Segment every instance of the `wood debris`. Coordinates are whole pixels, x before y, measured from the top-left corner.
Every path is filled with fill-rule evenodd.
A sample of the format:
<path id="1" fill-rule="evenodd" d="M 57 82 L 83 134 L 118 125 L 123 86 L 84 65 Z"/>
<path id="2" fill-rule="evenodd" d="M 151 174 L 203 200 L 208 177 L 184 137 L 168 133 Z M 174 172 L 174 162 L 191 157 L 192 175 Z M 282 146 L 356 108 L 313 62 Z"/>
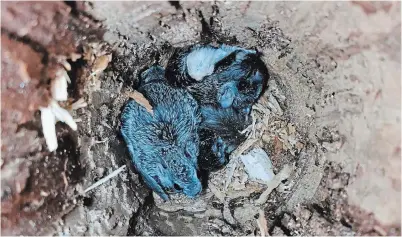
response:
<path id="1" fill-rule="evenodd" d="M 224 194 L 220 191 L 211 183 L 210 182 L 209 187 L 210 191 L 219 199 L 219 201 L 223 203 L 225 199 L 225 194 Z"/>
<path id="2" fill-rule="evenodd" d="M 293 170 L 293 167 L 288 164 L 286 164 L 278 174 L 274 176 L 274 177 L 267 185 L 267 189 L 260 195 L 259 199 L 254 202 L 258 205 L 261 205 L 265 203 L 268 199 L 269 195 L 275 188 L 279 186 L 283 180 L 288 179 L 290 175 Z"/>
<path id="3" fill-rule="evenodd" d="M 112 178 L 116 176 L 123 171 L 126 167 L 126 165 L 124 165 L 122 166 L 105 177 L 99 180 L 86 189 L 85 188 L 84 193 L 86 193 L 92 190 L 101 185 Z"/>
<path id="4" fill-rule="evenodd" d="M 237 223 L 237 222 L 232 215 L 230 210 L 229 205 L 230 200 L 225 200 L 224 203 L 223 212 L 223 216 L 226 221 L 230 224 L 232 225 L 236 225 Z"/>
<path id="5" fill-rule="evenodd" d="M 259 210 L 259 218 L 257 220 L 257 224 L 260 230 L 260 233 L 262 237 L 269 236 L 268 230 L 267 221 L 265 217 L 264 211 L 263 210 Z"/>
<path id="6" fill-rule="evenodd" d="M 106 69 L 109 63 L 112 59 L 112 55 L 110 54 L 106 55 L 103 55 L 96 58 L 94 62 L 92 67 L 92 71 L 91 75 L 98 75 L 98 74 Z"/>

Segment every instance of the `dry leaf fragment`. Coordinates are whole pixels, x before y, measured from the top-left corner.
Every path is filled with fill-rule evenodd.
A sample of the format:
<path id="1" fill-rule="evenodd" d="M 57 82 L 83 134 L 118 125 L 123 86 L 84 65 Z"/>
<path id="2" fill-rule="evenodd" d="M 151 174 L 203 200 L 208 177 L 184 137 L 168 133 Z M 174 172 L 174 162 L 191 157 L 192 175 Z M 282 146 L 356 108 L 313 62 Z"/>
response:
<path id="1" fill-rule="evenodd" d="M 283 148 L 283 144 L 277 136 L 275 136 L 274 139 L 274 155 L 278 155 L 282 152 Z"/>
<path id="2" fill-rule="evenodd" d="M 147 111 L 153 115 L 153 109 L 151 105 L 147 99 L 139 92 L 138 91 L 128 92 L 128 96 L 133 99 L 138 103 L 144 107 Z"/>
<path id="3" fill-rule="evenodd" d="M 92 70 L 92 71 L 91 75 L 95 75 L 105 70 L 107 67 L 109 63 L 112 59 L 112 55 L 110 54 L 108 55 L 103 55 L 96 58 L 93 65 Z"/>

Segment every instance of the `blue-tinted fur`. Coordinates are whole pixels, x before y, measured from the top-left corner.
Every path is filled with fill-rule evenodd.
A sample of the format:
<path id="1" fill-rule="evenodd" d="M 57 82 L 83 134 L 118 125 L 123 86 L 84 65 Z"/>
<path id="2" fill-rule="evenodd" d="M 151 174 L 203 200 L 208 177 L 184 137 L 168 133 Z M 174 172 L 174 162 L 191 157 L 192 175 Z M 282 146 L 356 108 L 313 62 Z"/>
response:
<path id="1" fill-rule="evenodd" d="M 175 89 L 167 85 L 164 79 L 164 71 L 162 67 L 154 66 L 142 73 L 139 90 L 149 101 L 153 108 L 153 116 L 134 100 L 130 100 L 125 107 L 121 117 L 122 125 L 121 132 L 130 152 L 131 157 L 136 168 L 150 188 L 160 195 L 164 200 L 168 199 L 167 192 L 181 192 L 190 197 L 196 196 L 201 190 L 201 183 L 197 176 L 197 159 L 199 152 L 199 143 L 198 128 L 200 121 L 200 115 L 199 108 L 196 102 L 188 92 L 182 89 Z"/>
<path id="2" fill-rule="evenodd" d="M 239 132 L 243 130 L 250 124 L 250 119 L 246 118 L 247 115 L 238 112 L 232 108 L 223 109 L 212 106 L 202 106 L 201 109 L 203 120 L 200 127 L 200 155 L 198 161 L 200 168 L 206 170 L 212 170 L 220 167 L 226 163 L 231 152 L 247 138 Z"/>
<path id="3" fill-rule="evenodd" d="M 199 45 L 192 48 L 191 52 L 188 53 L 186 61 L 183 66 L 188 73 L 190 77 L 198 81 L 202 80 L 206 76 L 211 75 L 214 71 L 215 65 L 230 54 L 238 50 L 247 52 L 255 54 L 257 52 L 242 49 L 238 47 L 233 46 L 223 45 L 218 48 L 209 45 L 201 46 Z"/>
<path id="4" fill-rule="evenodd" d="M 257 52 L 240 48 L 241 47 L 223 45 L 216 47 L 209 45 L 196 45 L 188 48 L 178 49 L 172 56 L 168 63 L 166 74 L 169 83 L 177 87 L 186 87 L 198 101 L 202 105 L 212 104 L 224 108 L 232 107 L 241 112 L 249 111 L 251 106 L 259 97 L 269 77 L 268 71 Z"/>

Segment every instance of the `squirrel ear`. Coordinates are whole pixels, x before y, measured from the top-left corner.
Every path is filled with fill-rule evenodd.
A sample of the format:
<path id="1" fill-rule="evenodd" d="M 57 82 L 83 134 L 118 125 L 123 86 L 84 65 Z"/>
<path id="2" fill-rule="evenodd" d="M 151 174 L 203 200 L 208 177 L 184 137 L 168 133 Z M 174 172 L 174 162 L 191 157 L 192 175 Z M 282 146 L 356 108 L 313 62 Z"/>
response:
<path id="1" fill-rule="evenodd" d="M 151 81 L 155 80 L 159 80 L 163 81 L 164 79 L 165 72 L 164 68 L 156 64 L 155 64 L 151 66 L 152 67 L 142 69 L 139 73 L 139 85 L 140 87 Z"/>

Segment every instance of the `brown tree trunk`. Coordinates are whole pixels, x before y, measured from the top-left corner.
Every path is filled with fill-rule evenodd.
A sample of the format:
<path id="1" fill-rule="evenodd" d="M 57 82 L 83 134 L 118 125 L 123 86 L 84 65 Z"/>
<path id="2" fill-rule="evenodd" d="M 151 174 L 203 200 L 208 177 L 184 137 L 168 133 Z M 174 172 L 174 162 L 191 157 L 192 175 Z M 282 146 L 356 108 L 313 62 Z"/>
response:
<path id="1" fill-rule="evenodd" d="M 59 126 L 58 135 L 60 141 L 58 151 L 49 153 L 43 138 L 39 114 L 39 107 L 47 107 L 51 98 L 49 85 L 56 76 L 57 70 L 65 70 L 62 65 L 69 61 L 73 66 L 70 72 L 78 71 L 84 67 L 74 62 L 83 52 L 83 46 L 91 42 L 100 42 L 103 32 L 99 24 L 86 13 L 84 3 L 75 3 L 71 6 L 61 2 L 3 2 L 1 8 L 1 113 L 1 135 L 2 139 L 1 154 L 1 183 L 2 193 L 1 206 L 2 212 L 1 217 L 2 235 L 33 235 L 42 233 L 52 222 L 65 213 L 73 206 L 70 200 L 75 186 L 81 179 L 83 172 L 78 160 L 76 139 L 65 125 Z M 77 80 L 73 80 L 71 87 L 75 91 L 79 86 Z"/>

